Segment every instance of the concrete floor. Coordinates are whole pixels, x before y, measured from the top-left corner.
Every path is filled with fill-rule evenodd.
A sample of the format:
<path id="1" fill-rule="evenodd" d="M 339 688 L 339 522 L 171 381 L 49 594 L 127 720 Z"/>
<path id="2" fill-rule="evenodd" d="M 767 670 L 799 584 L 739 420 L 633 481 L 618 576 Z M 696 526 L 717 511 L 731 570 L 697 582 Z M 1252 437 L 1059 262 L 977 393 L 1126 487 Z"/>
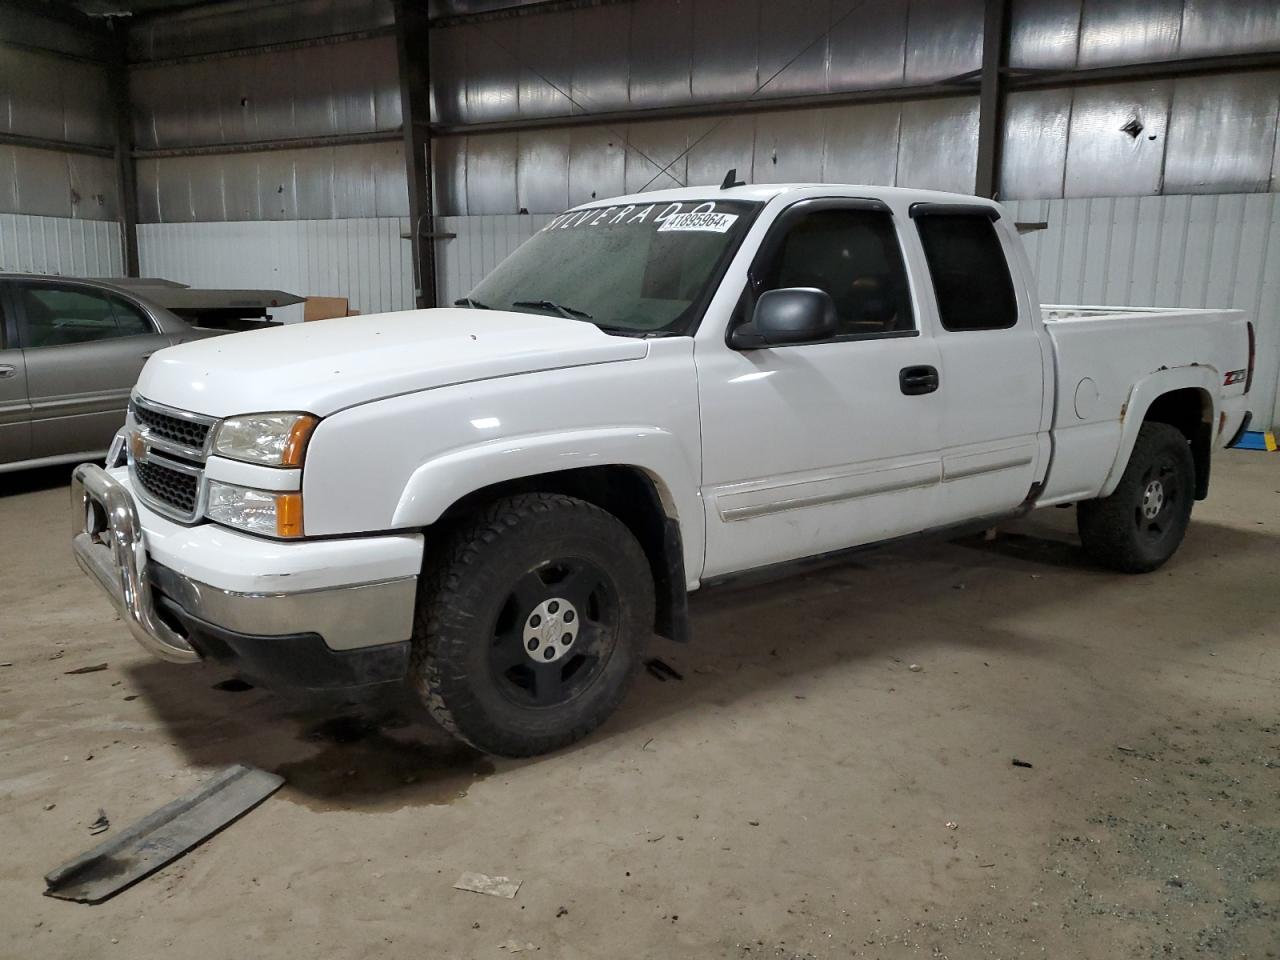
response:
<path id="1" fill-rule="evenodd" d="M 0 956 L 20 958 L 505 957 L 532 944 L 542 956 L 571 958 L 1270 957 L 1280 955 L 1280 457 L 1232 451 L 1216 460 L 1213 499 L 1199 506 L 1182 552 L 1159 573 L 1134 579 L 1092 569 L 1074 544 L 1072 510 L 1046 510 L 985 540 L 897 548 L 777 583 L 710 592 L 694 598 L 695 643 L 654 647 L 684 681 L 641 678 L 620 714 L 588 741 L 554 756 L 519 763 L 477 757 L 420 724 L 368 730 L 297 712 L 268 693 L 215 691 L 218 670 L 156 663 L 143 654 L 69 558 L 64 472 L 0 478 L 0 810 L 5 829 L 0 871 Z M 290 783 L 261 807 L 179 861 L 100 907 L 42 898 L 42 873 L 97 842 L 86 829 L 102 807 L 118 830 L 234 760 L 281 771 Z M 451 889 L 462 871 L 507 875 L 523 882 L 514 901 Z M 110 669 L 77 676 L 65 671 L 106 661 Z"/>

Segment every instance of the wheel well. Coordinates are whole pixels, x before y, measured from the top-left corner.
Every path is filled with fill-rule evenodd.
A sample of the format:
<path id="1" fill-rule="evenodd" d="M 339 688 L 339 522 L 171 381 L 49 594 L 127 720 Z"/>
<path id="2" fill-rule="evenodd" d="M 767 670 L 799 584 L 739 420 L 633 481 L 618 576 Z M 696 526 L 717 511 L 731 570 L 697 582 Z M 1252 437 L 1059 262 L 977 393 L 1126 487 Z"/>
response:
<path id="1" fill-rule="evenodd" d="M 623 465 L 606 465 L 541 474 L 497 483 L 470 493 L 449 507 L 434 526 L 447 528 L 455 525 L 484 505 L 502 497 L 531 492 L 559 493 L 589 502 L 614 515 L 632 532 L 646 554 L 653 577 L 656 601 L 655 633 L 683 642 L 688 639 L 687 596 L 682 542 L 678 522 L 667 515 L 658 485 L 646 472 L 636 467 Z"/>
<path id="2" fill-rule="evenodd" d="M 1167 424 L 1176 428 L 1184 435 L 1190 445 L 1196 473 L 1196 500 L 1204 500 L 1208 493 L 1213 420 L 1212 402 L 1203 390 L 1193 387 L 1189 387 L 1164 393 L 1155 399 L 1144 415 L 1143 422 L 1154 422 Z"/>

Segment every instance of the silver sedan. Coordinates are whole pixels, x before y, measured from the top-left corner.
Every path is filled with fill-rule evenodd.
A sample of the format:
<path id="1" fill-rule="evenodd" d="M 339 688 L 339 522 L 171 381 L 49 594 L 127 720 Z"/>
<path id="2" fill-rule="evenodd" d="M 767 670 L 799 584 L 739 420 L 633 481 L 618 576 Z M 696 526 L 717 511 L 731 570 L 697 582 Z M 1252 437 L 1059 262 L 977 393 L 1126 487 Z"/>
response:
<path id="1" fill-rule="evenodd" d="M 164 347 L 222 332 L 194 327 L 163 308 L 125 290 L 106 283 L 52 277 L 0 274 L 0 473 L 31 467 L 101 458 L 124 421 L 129 395 L 148 357 Z"/>

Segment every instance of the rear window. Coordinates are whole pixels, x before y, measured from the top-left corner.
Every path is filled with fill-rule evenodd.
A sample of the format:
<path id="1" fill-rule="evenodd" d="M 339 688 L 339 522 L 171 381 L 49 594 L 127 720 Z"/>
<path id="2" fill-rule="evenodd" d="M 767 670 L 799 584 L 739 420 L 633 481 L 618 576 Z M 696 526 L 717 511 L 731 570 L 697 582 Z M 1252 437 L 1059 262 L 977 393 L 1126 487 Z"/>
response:
<path id="1" fill-rule="evenodd" d="M 943 327 L 949 331 L 971 331 L 1009 328 L 1017 323 L 1017 304 L 1013 283 L 994 223 L 984 216 L 965 214 L 937 214 L 917 217 L 916 222 L 930 271 Z"/>

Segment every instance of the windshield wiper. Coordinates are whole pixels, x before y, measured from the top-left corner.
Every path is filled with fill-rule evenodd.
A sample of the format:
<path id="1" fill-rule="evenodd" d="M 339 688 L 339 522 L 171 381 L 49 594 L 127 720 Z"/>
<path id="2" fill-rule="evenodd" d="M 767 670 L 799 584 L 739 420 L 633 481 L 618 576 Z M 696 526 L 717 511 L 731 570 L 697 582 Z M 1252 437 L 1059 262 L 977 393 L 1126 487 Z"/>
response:
<path id="1" fill-rule="evenodd" d="M 589 320 L 593 319 L 591 314 L 581 310 L 563 305 L 546 299 L 538 300 L 519 300 L 512 303 L 512 307 L 532 307 L 554 311 L 569 319 L 584 319 Z"/>
<path id="2" fill-rule="evenodd" d="M 492 308 L 469 297 L 462 297 L 453 302 L 453 306 L 465 306 L 474 309 L 482 309 L 487 310 Z"/>

